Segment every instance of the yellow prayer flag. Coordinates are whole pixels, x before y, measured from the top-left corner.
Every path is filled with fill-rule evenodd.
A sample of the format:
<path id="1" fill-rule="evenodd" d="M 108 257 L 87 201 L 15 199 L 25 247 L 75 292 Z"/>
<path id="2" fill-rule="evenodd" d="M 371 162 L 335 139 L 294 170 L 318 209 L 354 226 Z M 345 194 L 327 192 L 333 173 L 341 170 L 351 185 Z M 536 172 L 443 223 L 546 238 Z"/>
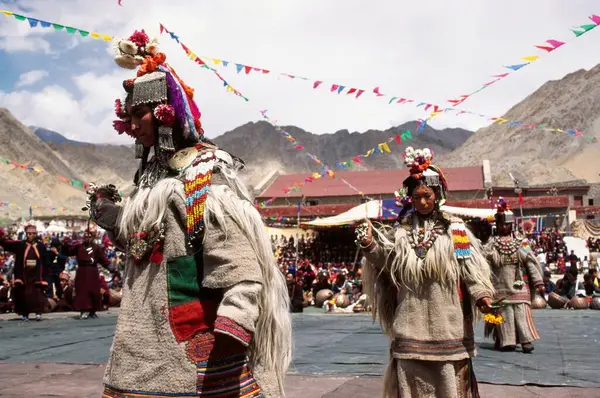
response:
<path id="1" fill-rule="evenodd" d="M 370 155 L 374 153 L 374 149 L 370 149 L 365 155 L 365 157 L 369 157 Z"/>
<path id="2" fill-rule="evenodd" d="M 221 62 L 221 60 L 217 59 L 213 59 L 213 63 L 216 65 L 219 65 Z"/>
<path id="3" fill-rule="evenodd" d="M 187 54 L 190 59 L 194 61 L 199 57 L 194 53 L 190 51 Z"/>
<path id="4" fill-rule="evenodd" d="M 14 14 L 11 12 L 6 10 L 2 10 L 2 14 L 3 12 L 8 18 L 8 16 L 12 16 Z"/>
<path id="5" fill-rule="evenodd" d="M 105 41 L 110 41 L 114 38 L 112 36 L 106 35 L 102 35 L 102 39 Z"/>
<path id="6" fill-rule="evenodd" d="M 524 57 L 521 59 L 529 62 L 531 62 L 536 61 L 539 57 L 540 56 L 526 56 L 528 57 Z"/>
<path id="7" fill-rule="evenodd" d="M 100 37 L 100 34 L 93 32 L 90 34 L 92 38 L 97 39 L 101 38 Z"/>
<path id="8" fill-rule="evenodd" d="M 391 151 L 387 143 L 386 142 L 378 144 L 378 147 L 381 152 L 385 152 L 390 153 Z"/>
<path id="9" fill-rule="evenodd" d="M 503 124 L 508 122 L 508 120 L 504 118 L 498 118 L 497 123 L 499 124 Z"/>
<path id="10" fill-rule="evenodd" d="M 229 85 L 227 85 L 227 92 L 231 92 L 234 91 L 233 87 Z"/>

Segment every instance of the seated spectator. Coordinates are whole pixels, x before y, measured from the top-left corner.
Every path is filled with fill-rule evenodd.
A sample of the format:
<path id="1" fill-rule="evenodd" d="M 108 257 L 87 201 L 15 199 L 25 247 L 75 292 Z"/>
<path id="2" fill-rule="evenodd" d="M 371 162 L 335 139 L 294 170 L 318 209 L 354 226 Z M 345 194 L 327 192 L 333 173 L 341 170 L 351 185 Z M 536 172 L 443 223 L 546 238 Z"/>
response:
<path id="1" fill-rule="evenodd" d="M 569 270 L 562 279 L 558 281 L 557 286 L 557 294 L 558 294 L 569 299 L 573 298 L 577 293 L 579 291 L 586 291 L 583 283 L 577 280 L 577 267 L 568 269 Z"/>
<path id="2" fill-rule="evenodd" d="M 592 274 L 591 276 L 589 273 L 584 275 L 584 282 L 583 282 L 587 296 L 600 296 L 600 287 L 598 287 L 594 286 Z"/>
<path id="3" fill-rule="evenodd" d="M 556 285 L 551 279 L 551 274 L 549 271 L 545 271 L 543 275 L 543 279 L 545 287 L 545 291 L 547 295 L 548 294 L 557 290 Z"/>
<path id="4" fill-rule="evenodd" d="M 328 277 L 326 272 L 320 271 L 317 277 L 317 281 L 314 285 L 313 290 L 313 297 L 316 297 L 318 292 L 323 289 L 327 289 L 331 290 L 332 288 L 331 284 L 328 281 Z"/>
<path id="5" fill-rule="evenodd" d="M 304 304 L 303 306 L 304 299 L 304 295 L 302 285 L 296 281 L 291 273 L 287 273 L 286 277 L 288 292 L 290 299 L 290 311 L 294 313 L 303 312 Z"/>

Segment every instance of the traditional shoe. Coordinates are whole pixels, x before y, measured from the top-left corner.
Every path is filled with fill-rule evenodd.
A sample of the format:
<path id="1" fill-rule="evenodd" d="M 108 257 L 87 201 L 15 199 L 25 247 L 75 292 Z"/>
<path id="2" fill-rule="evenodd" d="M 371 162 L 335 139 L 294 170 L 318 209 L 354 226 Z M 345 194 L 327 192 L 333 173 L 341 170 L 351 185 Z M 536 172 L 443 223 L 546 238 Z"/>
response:
<path id="1" fill-rule="evenodd" d="M 523 353 L 527 353 L 525 354 L 531 353 L 534 349 L 534 347 L 532 343 L 524 343 L 526 344 L 522 344 L 522 349 Z"/>
<path id="2" fill-rule="evenodd" d="M 506 346 L 501 348 L 501 351 L 504 352 L 514 352 L 516 350 L 516 346 L 510 345 L 511 346 Z"/>
<path id="3" fill-rule="evenodd" d="M 84 320 L 87 319 L 88 319 L 88 315 L 89 314 L 85 313 L 80 315 L 80 319 Z"/>
<path id="4" fill-rule="evenodd" d="M 26 322 L 29 321 L 29 317 L 26 316 L 22 316 L 21 321 L 22 321 Z"/>
<path id="5" fill-rule="evenodd" d="M 36 314 L 36 321 L 38 321 L 38 322 L 42 320 L 41 315 L 42 314 Z"/>
<path id="6" fill-rule="evenodd" d="M 89 318 L 96 319 L 98 318 L 98 315 L 95 313 L 91 314 L 89 314 Z"/>

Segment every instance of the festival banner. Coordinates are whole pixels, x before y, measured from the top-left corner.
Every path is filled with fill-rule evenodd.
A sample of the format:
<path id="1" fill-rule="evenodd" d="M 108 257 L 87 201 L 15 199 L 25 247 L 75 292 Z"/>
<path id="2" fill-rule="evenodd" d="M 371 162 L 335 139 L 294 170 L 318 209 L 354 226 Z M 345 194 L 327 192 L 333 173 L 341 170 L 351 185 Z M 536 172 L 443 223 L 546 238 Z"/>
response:
<path id="1" fill-rule="evenodd" d="M 45 174 L 52 175 L 43 169 L 39 167 L 33 166 L 26 164 L 21 164 L 11 160 L 0 157 L 0 162 L 14 167 L 19 168 L 40 174 Z M 63 182 L 72 186 L 72 187 L 86 191 L 89 187 L 89 183 L 84 182 L 74 179 L 70 179 L 61 175 L 53 175 L 54 177 Z M 126 196 L 124 192 L 120 192 L 121 198 Z"/>
<path id="2" fill-rule="evenodd" d="M 248 102 L 248 98 L 246 97 L 239 91 L 232 86 L 219 74 L 217 70 L 213 68 L 208 65 L 185 45 L 181 42 L 179 38 L 174 32 L 170 31 L 161 23 L 160 26 L 160 34 L 166 33 L 174 40 L 180 45 L 187 55 L 189 59 L 206 69 L 212 71 L 215 76 L 222 82 L 227 92 L 231 92 L 237 96 Z"/>
<path id="3" fill-rule="evenodd" d="M 521 57 L 519 61 L 526 61 L 504 66 L 509 71 L 489 76 L 493 79 L 483 84 L 480 87 L 468 94 L 463 94 L 453 99 L 447 100 L 452 107 L 456 107 L 463 103 L 474 95 L 482 91 L 496 83 L 504 79 L 525 67 L 537 61 L 543 56 L 553 52 L 557 49 L 565 45 L 568 41 L 561 41 L 553 39 L 547 39 L 543 45 L 535 45 L 536 49 L 544 51 L 539 55 L 532 55 Z M 596 15 L 592 15 L 588 18 L 594 23 L 581 25 L 571 29 L 575 36 L 573 39 L 577 38 L 597 27 L 600 22 L 600 16 Z M 430 120 L 439 114 L 437 110 L 434 110 L 427 119 Z"/>
<path id="4" fill-rule="evenodd" d="M 0 10 L 0 13 L 4 14 L 7 17 L 12 17 L 16 20 L 21 21 L 28 21 L 30 28 L 42 27 L 40 28 L 52 29 L 55 31 L 65 31 L 70 34 L 78 33 L 82 37 L 90 37 L 94 39 L 101 40 L 108 42 L 112 41 L 113 36 L 82 29 L 72 27 L 27 16 L 26 16 L 5 10 Z"/>
<path id="5" fill-rule="evenodd" d="M 168 30 L 164 25 L 160 24 L 161 33 L 166 33 L 182 47 L 190 59 L 204 68 L 213 72 L 222 83 L 226 90 L 247 101 L 249 100 L 241 92 L 230 85 L 218 72 L 213 66 L 226 68 L 230 65 L 234 65 L 237 73 L 243 72 L 247 74 L 259 72 L 264 75 L 275 74 L 296 80 L 304 80 L 312 82 L 312 88 L 316 89 L 321 86 L 328 87 L 330 92 L 338 94 L 344 93 L 359 98 L 365 93 L 371 93 L 378 97 L 385 98 L 389 104 L 412 104 L 426 112 L 432 111 L 428 118 L 422 121 L 417 131 L 422 131 L 429 120 L 442 113 L 467 114 L 485 119 L 494 123 L 506 123 L 510 127 L 517 126 L 554 132 L 566 133 L 570 135 L 583 137 L 589 140 L 594 140 L 594 136 L 584 135 L 576 129 L 562 129 L 549 127 L 521 121 L 511 121 L 500 117 L 496 117 L 454 107 L 445 107 L 428 102 L 408 99 L 399 95 L 390 95 L 381 93 L 379 85 L 371 90 L 362 89 L 342 84 L 327 84 L 323 85 L 324 81 L 281 72 L 272 72 L 268 69 L 255 67 L 211 57 L 199 57 L 180 41 L 178 36 L 173 32 Z M 88 37 L 109 42 L 113 40 L 113 36 L 51 22 L 19 14 L 5 10 L 0 10 L 6 17 L 12 17 L 19 21 L 27 21 L 30 27 L 52 28 L 56 31 L 65 31 L 71 34 L 77 33 L 82 37 Z M 583 25 L 573 31 L 578 37 L 594 28 L 600 21 L 600 16 L 593 15 L 589 17 L 595 24 Z M 566 43 L 555 40 L 547 40 L 548 46 L 535 46 L 550 52 Z M 455 106 L 463 102 L 476 92 L 467 95 L 462 95 L 457 99 L 447 101 Z M 496 79 L 506 78 L 510 72 L 492 76 Z M 530 63 L 537 60 L 539 56 L 524 57 Z M 522 68 L 525 64 L 519 64 L 522 66 L 512 65 L 509 69 L 514 71 Z M 494 80 L 483 85 L 487 87 L 498 80 Z M 482 87 L 476 91 L 481 91 Z"/>

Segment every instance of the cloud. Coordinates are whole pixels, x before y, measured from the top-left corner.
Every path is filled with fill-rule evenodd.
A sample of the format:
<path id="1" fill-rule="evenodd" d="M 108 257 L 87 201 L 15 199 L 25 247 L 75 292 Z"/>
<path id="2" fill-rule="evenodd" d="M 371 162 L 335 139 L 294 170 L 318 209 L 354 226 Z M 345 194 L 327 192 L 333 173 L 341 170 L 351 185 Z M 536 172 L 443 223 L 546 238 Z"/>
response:
<path id="1" fill-rule="evenodd" d="M 17 88 L 25 87 L 30 86 L 38 82 L 47 77 L 49 73 L 45 70 L 31 70 L 33 71 L 26 72 L 21 74 L 15 86 Z"/>
<path id="2" fill-rule="evenodd" d="M 587 17 L 597 10 L 597 0 L 572 0 L 566 8 L 563 0 L 508 0 L 497 2 L 432 0 L 427 2 L 372 1 L 367 6 L 363 0 L 327 1 L 317 0 L 289 1 L 263 0 L 218 2 L 185 0 L 169 3 L 156 0 L 146 0 L 142 8 L 139 2 L 123 2 L 123 6 L 86 0 L 73 0 L 65 4 L 43 0 L 22 0 L 23 14 L 108 35 L 127 36 L 136 28 L 145 28 L 150 35 L 158 35 L 158 21 L 175 31 L 186 45 L 198 54 L 326 81 L 314 91 L 311 81 L 268 75 L 237 73 L 233 65 L 219 70 L 227 81 L 251 99 L 248 103 L 227 92 L 212 73 L 189 61 L 179 45 L 165 35 L 159 38 L 169 62 L 189 85 L 194 87 L 207 135 L 213 137 L 247 122 L 260 119 L 259 109 L 268 109 L 270 116 L 285 125 L 295 125 L 316 133 L 330 133 L 340 129 L 363 131 L 374 128 L 380 129 L 427 116 L 423 109 L 410 105 L 388 105 L 389 98 L 378 98 L 370 92 L 378 85 L 385 94 L 443 105 L 449 100 L 476 90 L 494 74 L 506 71 L 502 66 L 518 63 L 521 57 L 542 54 L 541 59 L 469 99 L 460 107 L 498 117 L 550 79 L 558 79 L 576 69 L 592 67 L 600 62 L 600 53 L 595 50 L 600 27 L 576 40 L 568 27 L 589 22 Z M 70 72 L 60 76 L 50 75 L 54 85 L 45 89 L 71 107 L 70 122 L 51 120 L 53 102 L 45 102 L 35 96 L 18 91 L 2 95 L 39 101 L 37 108 L 20 110 L 16 104 L 6 101 L 9 110 L 22 113 L 37 125 L 68 133 L 73 138 L 83 140 L 116 140 L 112 128 L 112 100 L 122 92 L 120 80 L 134 75 L 106 62 L 107 44 L 91 38 L 74 40 L 68 33 L 29 27 L 26 22 L 8 21 L 0 25 L 0 37 L 10 31 L 15 48 L 26 46 L 17 40 L 41 40 L 52 44 L 51 48 L 38 47 L 40 53 L 36 61 L 24 66 L 21 73 L 53 62 Z M 476 129 L 490 123 L 486 118 L 445 114 L 430 123 L 437 128 L 458 126 Z M 360 99 L 330 92 L 331 83 L 367 89 Z M 548 56 L 533 46 L 551 38 L 570 42 Z M 50 60 L 42 53 L 53 50 L 60 51 L 58 58 Z M 82 53 L 93 48 L 96 55 Z"/>
<path id="3" fill-rule="evenodd" d="M 38 37 L 27 37 L 9 36 L 0 37 L 0 49 L 9 53 L 20 52 L 41 52 L 47 54 L 51 53 L 51 47 L 48 41 Z"/>

